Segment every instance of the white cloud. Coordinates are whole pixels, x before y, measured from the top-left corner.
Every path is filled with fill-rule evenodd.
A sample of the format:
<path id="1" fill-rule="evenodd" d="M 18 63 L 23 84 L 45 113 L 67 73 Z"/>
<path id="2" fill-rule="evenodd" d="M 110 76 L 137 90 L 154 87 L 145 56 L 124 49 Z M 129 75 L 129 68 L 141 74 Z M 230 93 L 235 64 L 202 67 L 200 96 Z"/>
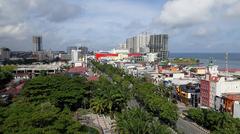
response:
<path id="1" fill-rule="evenodd" d="M 170 51 L 194 51 L 194 49 L 205 51 L 209 42 L 213 46 L 209 51 L 220 43 L 225 44 L 235 44 L 231 42 L 240 42 L 239 24 L 240 20 L 240 0 L 168 0 L 160 2 L 156 0 L 149 2 L 149 0 L 134 1 L 124 0 L 48 0 L 0 0 L 0 47 L 7 45 L 15 50 L 28 50 L 32 48 L 31 39 L 32 35 L 42 35 L 45 49 L 51 48 L 53 50 L 65 49 L 66 46 L 78 43 L 82 40 L 88 40 L 90 48 L 95 49 L 113 48 L 128 37 L 149 29 L 150 32 L 159 33 L 163 32 L 169 34 L 169 45 Z M 219 50 L 221 50 L 223 45 L 220 45 Z M 155 23 L 151 23 L 153 19 Z"/>
<path id="2" fill-rule="evenodd" d="M 64 24 L 68 22 L 68 20 L 72 20 L 76 18 L 82 14 L 82 7 L 78 4 L 74 4 L 70 2 L 63 0 L 50 0 L 52 1 L 46 0 L 0 0 L 0 47 L 4 46 L 7 47 L 13 48 L 16 50 L 27 50 L 31 49 L 31 37 L 34 35 L 43 35 L 44 40 L 45 49 L 54 48 L 54 46 L 61 44 L 65 33 L 59 33 L 59 29 L 62 28 Z"/>
<path id="3" fill-rule="evenodd" d="M 9 37 L 13 38 L 17 40 L 21 40 L 25 39 L 25 36 L 28 31 L 27 27 L 26 27 L 25 23 L 21 23 L 14 25 L 10 25 L 0 26 L 0 37 Z"/>
<path id="4" fill-rule="evenodd" d="M 218 18 L 222 19 L 227 9 L 227 14 L 230 15 L 240 15 L 240 1 L 238 0 L 170 0 L 172 1 L 167 1 L 164 5 L 159 16 L 155 18 L 155 22 L 159 23 L 174 27 L 181 26 L 189 26 L 200 23 L 205 22 L 211 21 Z"/>
<path id="5" fill-rule="evenodd" d="M 240 17 L 240 1 L 239 1 L 235 3 L 231 6 L 231 7 L 227 9 L 226 14 L 227 16 L 234 17 Z"/>
<path id="6" fill-rule="evenodd" d="M 198 29 L 197 28 L 196 32 L 193 33 L 194 35 L 199 36 L 203 36 L 207 35 L 209 31 L 205 28 L 202 27 Z"/>
<path id="7" fill-rule="evenodd" d="M 213 6 L 214 4 L 214 0 L 171 0 L 173 1 L 168 1 L 164 6 L 159 17 L 157 18 L 157 22 L 158 21 L 165 24 L 174 26 L 177 25 L 184 25 L 201 22 L 208 20 L 211 18 L 211 14 L 209 14 L 209 12 Z"/>

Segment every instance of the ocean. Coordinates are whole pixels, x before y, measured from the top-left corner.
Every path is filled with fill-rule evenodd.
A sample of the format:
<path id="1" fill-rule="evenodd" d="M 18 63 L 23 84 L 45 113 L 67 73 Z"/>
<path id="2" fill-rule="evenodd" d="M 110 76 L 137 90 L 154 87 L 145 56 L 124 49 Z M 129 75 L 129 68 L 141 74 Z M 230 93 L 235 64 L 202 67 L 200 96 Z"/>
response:
<path id="1" fill-rule="evenodd" d="M 202 65 L 206 65 L 208 64 L 210 59 L 212 58 L 214 63 L 215 64 L 219 66 L 219 68 L 225 68 L 225 63 L 226 65 L 225 58 L 225 53 L 170 53 L 169 56 L 171 58 L 195 58 L 200 60 L 200 63 L 204 64 Z M 228 67 L 231 68 L 240 68 L 240 53 L 228 53 Z"/>

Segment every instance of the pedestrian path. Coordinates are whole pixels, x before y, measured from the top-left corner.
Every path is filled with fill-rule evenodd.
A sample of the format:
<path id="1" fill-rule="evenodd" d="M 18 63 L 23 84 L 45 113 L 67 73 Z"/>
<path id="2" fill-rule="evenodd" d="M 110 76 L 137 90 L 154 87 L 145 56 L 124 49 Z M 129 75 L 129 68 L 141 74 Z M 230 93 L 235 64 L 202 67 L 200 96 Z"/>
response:
<path id="1" fill-rule="evenodd" d="M 87 120 L 82 122 L 87 122 L 95 125 L 96 126 L 101 128 L 104 134 L 113 134 L 115 133 L 115 129 L 116 123 L 115 125 L 115 120 L 112 120 L 109 116 L 94 114 L 86 114 L 88 115 L 83 115 L 82 118 L 83 119 Z"/>

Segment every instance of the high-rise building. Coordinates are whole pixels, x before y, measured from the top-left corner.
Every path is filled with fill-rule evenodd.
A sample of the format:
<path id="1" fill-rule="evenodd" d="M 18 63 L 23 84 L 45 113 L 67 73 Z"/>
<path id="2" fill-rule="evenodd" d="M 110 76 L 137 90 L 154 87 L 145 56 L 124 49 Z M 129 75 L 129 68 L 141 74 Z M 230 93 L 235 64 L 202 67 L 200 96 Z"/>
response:
<path id="1" fill-rule="evenodd" d="M 134 53 L 133 46 L 133 38 L 128 38 L 126 41 L 126 47 L 129 51 L 130 53 Z"/>
<path id="2" fill-rule="evenodd" d="M 150 35 L 150 39 L 148 47 L 149 47 L 151 53 L 158 53 L 158 58 L 159 56 L 160 60 L 166 59 L 168 56 L 168 35 L 166 34 L 162 34 L 158 35 Z"/>
<path id="3" fill-rule="evenodd" d="M 126 43 L 121 43 L 123 44 L 119 44 L 119 49 L 127 49 L 127 47 Z"/>
<path id="4" fill-rule="evenodd" d="M 34 36 L 32 37 L 33 49 L 34 52 L 42 51 L 43 50 L 42 45 L 42 36 Z"/>
<path id="5" fill-rule="evenodd" d="M 77 50 L 79 48 L 76 46 L 71 46 L 67 47 L 67 54 L 71 55 L 72 50 Z"/>
<path id="6" fill-rule="evenodd" d="M 88 54 L 88 47 L 82 46 L 77 49 L 80 50 L 81 50 L 81 54 L 86 55 L 84 54 Z"/>
<path id="7" fill-rule="evenodd" d="M 126 47 L 129 51 L 131 53 L 156 53 L 158 54 L 158 58 L 159 60 L 163 60 L 168 58 L 168 36 L 169 35 L 165 34 L 152 35 L 146 32 L 133 37 L 127 39 L 126 42 Z"/>
<path id="8" fill-rule="evenodd" d="M 11 58 L 10 57 L 10 49 L 8 48 L 0 48 L 0 59 L 3 60 Z"/>

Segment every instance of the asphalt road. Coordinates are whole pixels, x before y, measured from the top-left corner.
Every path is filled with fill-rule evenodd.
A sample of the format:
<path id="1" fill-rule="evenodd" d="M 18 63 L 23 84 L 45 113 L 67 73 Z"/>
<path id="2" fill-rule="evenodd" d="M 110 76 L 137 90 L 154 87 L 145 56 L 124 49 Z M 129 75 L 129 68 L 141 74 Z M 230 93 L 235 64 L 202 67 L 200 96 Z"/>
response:
<path id="1" fill-rule="evenodd" d="M 183 132 L 185 134 L 207 134 L 210 132 L 206 130 L 200 126 L 193 122 L 187 119 L 182 118 L 185 116 L 182 116 L 182 114 L 184 111 L 189 109 L 189 107 L 186 107 L 185 104 L 184 104 L 180 102 L 179 101 L 177 105 L 178 107 L 180 116 L 176 124 L 177 126 L 177 128 L 179 132 Z"/>
<path id="2" fill-rule="evenodd" d="M 178 131 L 183 132 L 185 134 L 208 134 L 209 132 L 203 129 L 198 126 L 193 124 L 192 122 L 185 120 L 184 119 L 180 117 L 177 122 L 177 127 Z"/>

